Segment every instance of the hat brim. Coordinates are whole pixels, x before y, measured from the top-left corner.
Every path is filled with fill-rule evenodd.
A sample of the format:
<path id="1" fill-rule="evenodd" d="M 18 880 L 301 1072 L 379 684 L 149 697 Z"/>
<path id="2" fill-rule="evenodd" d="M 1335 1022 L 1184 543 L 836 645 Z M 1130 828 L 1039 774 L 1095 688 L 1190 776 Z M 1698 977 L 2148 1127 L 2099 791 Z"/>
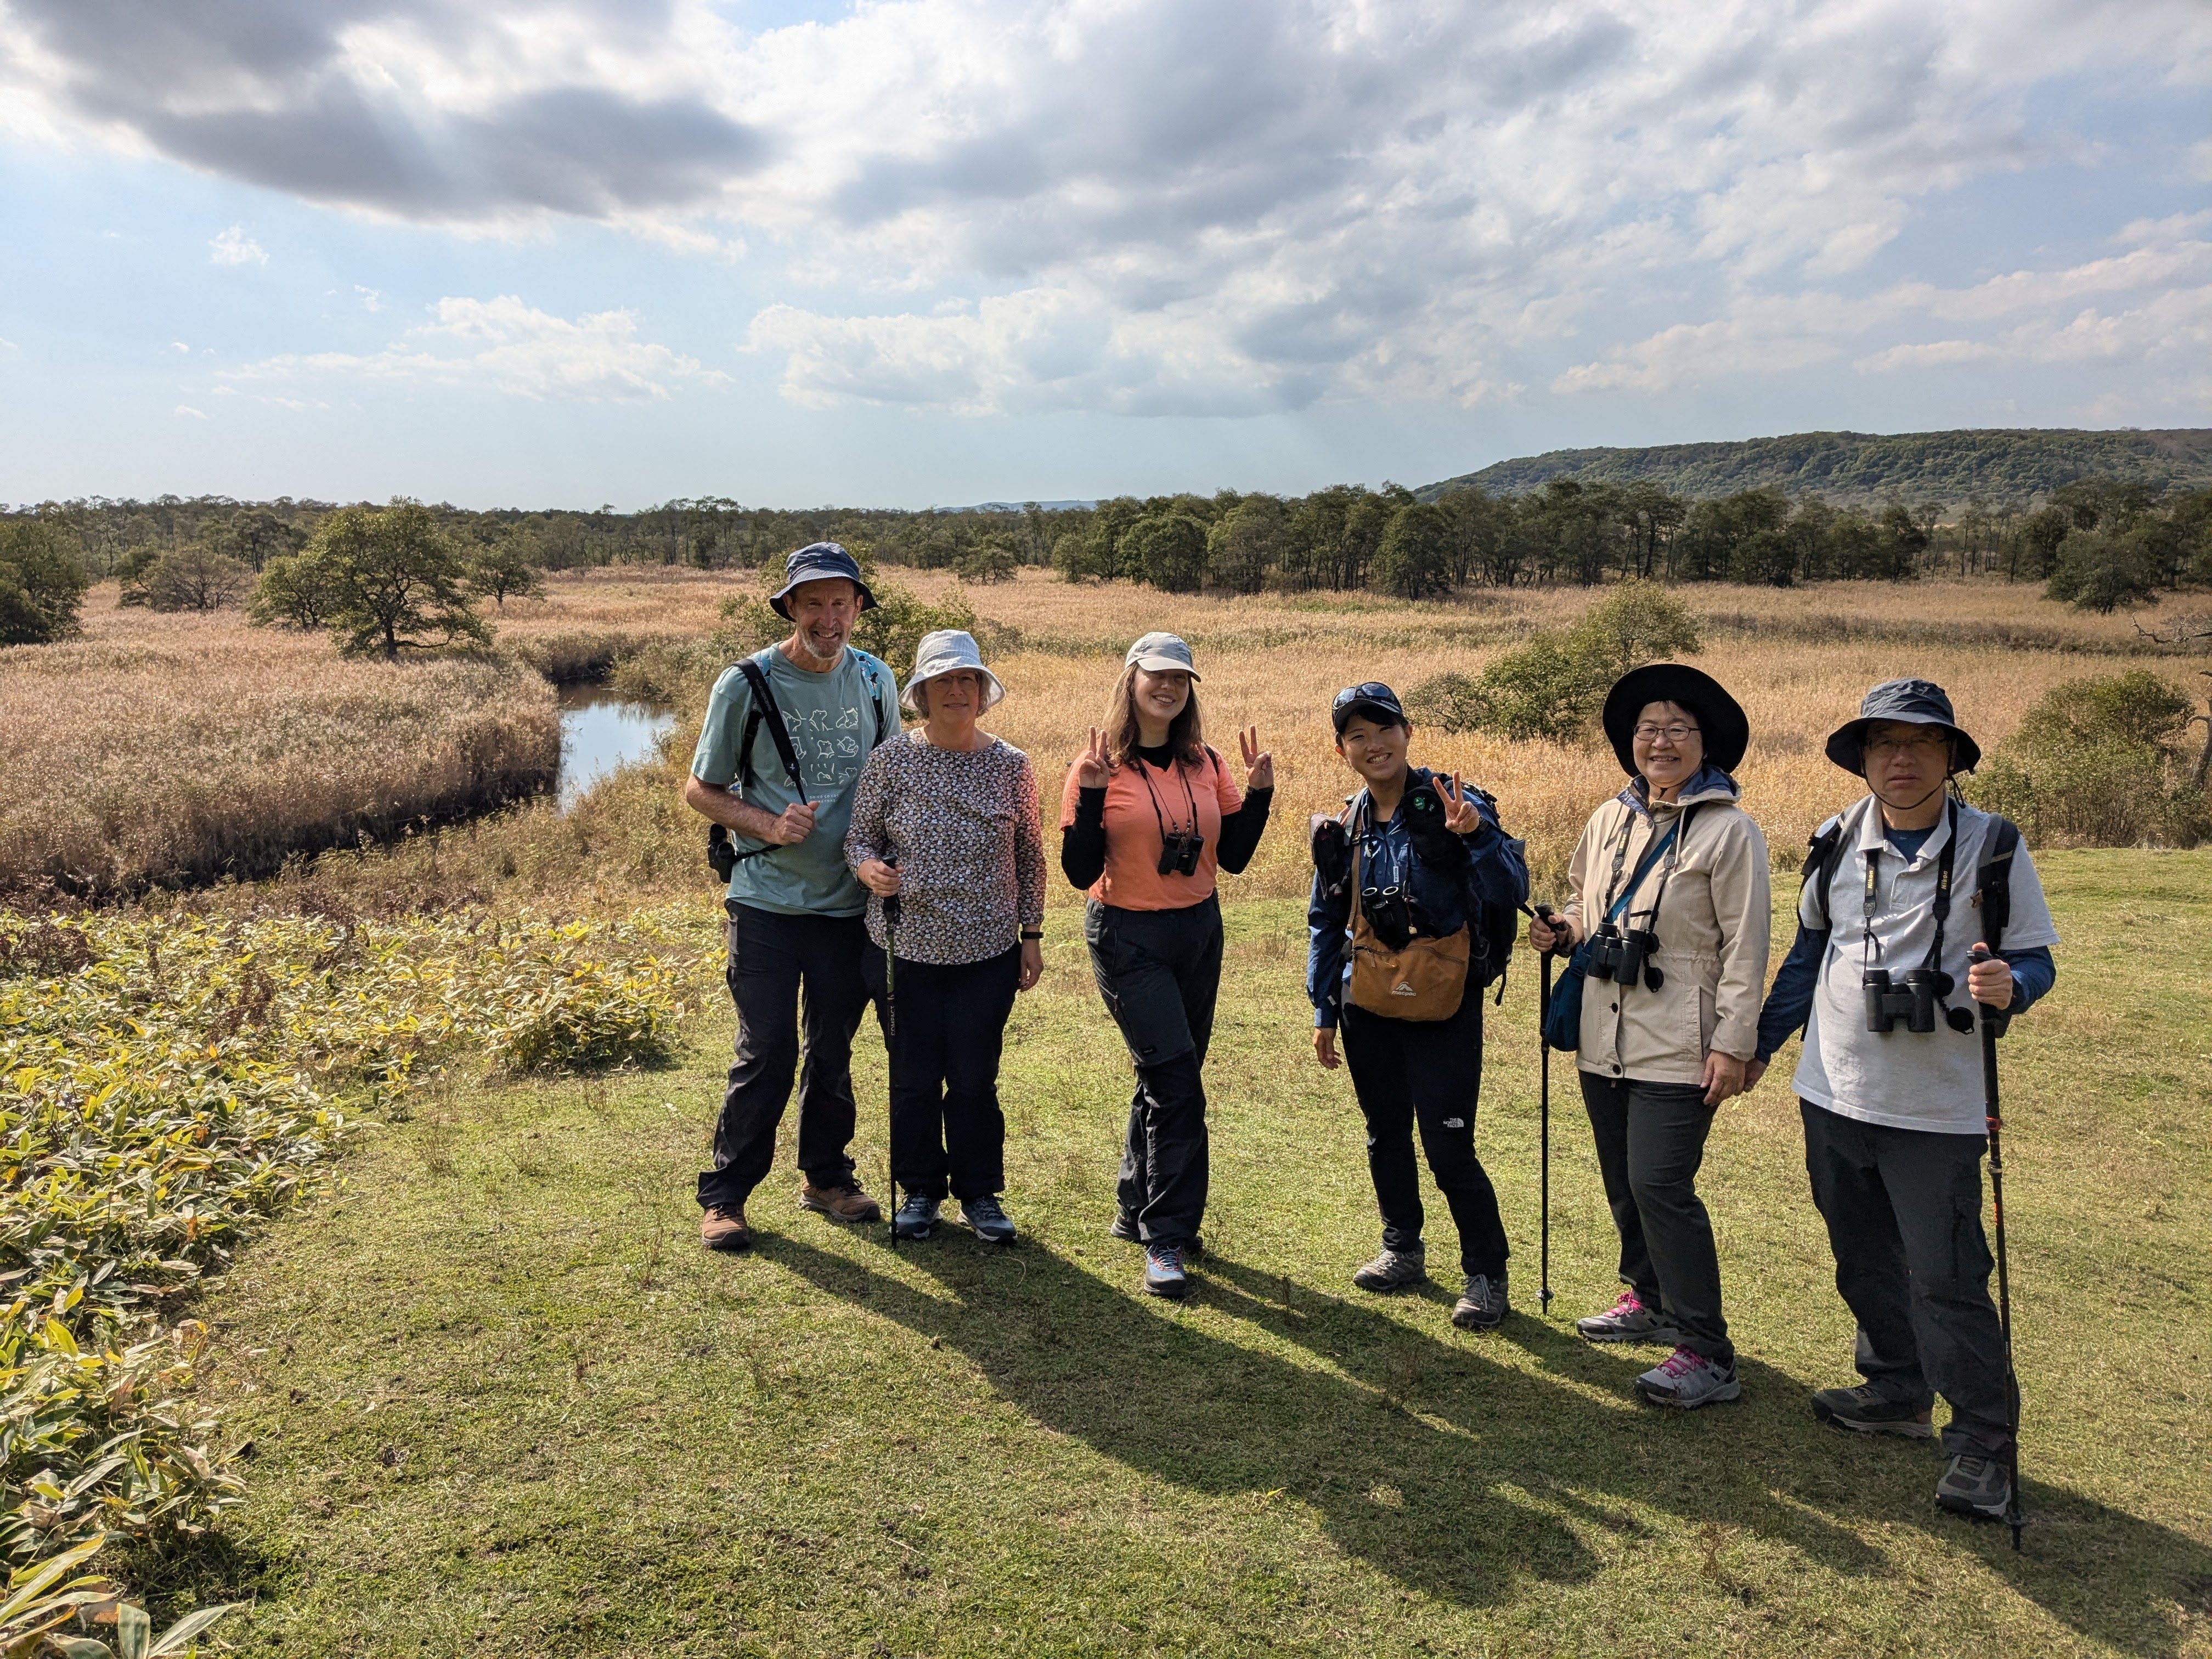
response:
<path id="1" fill-rule="evenodd" d="M 901 691 L 900 706 L 908 712 L 918 715 L 925 714 L 915 699 L 915 689 L 936 678 L 959 672 L 973 672 L 981 675 L 988 685 L 981 712 L 987 712 L 1003 701 L 1005 695 L 1003 684 L 992 672 L 978 664 L 960 664 L 926 675 L 910 678 Z"/>
<path id="2" fill-rule="evenodd" d="M 1200 682 L 1202 678 L 1189 664 L 1163 656 L 1146 656 L 1130 659 L 1128 665 L 1141 668 L 1152 672 L 1180 672 L 1188 674 L 1194 683 Z"/>
<path id="3" fill-rule="evenodd" d="M 1856 718 L 1838 727 L 1826 740 L 1824 751 L 1831 762 L 1854 776 L 1864 777 L 1864 742 L 1869 728 L 1878 720 L 1936 726 L 1949 732 L 1956 746 L 1955 772 L 1973 773 L 1982 756 L 1979 746 L 1971 736 L 1954 723 L 1902 713 Z"/>
<path id="4" fill-rule="evenodd" d="M 878 602 L 865 582 L 844 571 L 810 566 L 788 578 L 783 586 L 769 597 L 769 603 L 776 614 L 787 620 L 793 620 L 786 602 L 787 597 L 798 586 L 814 580 L 841 580 L 851 582 L 860 594 L 862 612 L 875 608 Z"/>
<path id="5" fill-rule="evenodd" d="M 1632 751 L 1632 732 L 1644 707 L 1654 702 L 1670 702 L 1692 710 L 1698 716 L 1705 763 L 1731 775 L 1747 752 L 1750 735 L 1747 717 L 1736 700 L 1711 677 L 1685 665 L 1662 662 L 1633 670 L 1618 680 L 1607 694 L 1601 716 L 1603 730 L 1624 771 L 1632 776 L 1638 775 Z"/>

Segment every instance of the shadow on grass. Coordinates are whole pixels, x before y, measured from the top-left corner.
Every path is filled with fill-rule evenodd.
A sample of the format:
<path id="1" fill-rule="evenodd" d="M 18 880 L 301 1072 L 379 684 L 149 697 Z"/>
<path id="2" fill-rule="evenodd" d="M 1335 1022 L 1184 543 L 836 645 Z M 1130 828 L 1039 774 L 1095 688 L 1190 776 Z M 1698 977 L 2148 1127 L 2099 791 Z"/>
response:
<path id="1" fill-rule="evenodd" d="M 2185 1536 L 2066 1491 L 2027 1483 L 2036 1527 L 2027 1555 L 2014 1555 L 2002 1532 L 1941 1516 L 1930 1502 L 1940 1463 L 1922 1443 L 1858 1442 L 1814 1425 L 1802 1384 L 1747 1358 L 1741 1361 L 1748 1405 L 1680 1414 L 1632 1404 L 1628 1382 L 1656 1357 L 1593 1349 L 1557 1326 L 1521 1316 L 1494 1336 L 1428 1335 L 1377 1310 L 1315 1292 L 1217 1255 L 1203 1261 L 1194 1296 L 1218 1312 L 1263 1327 L 1305 1353 L 1304 1364 L 1202 1332 L 1172 1307 L 1146 1301 L 1034 1242 L 1022 1247 L 1018 1274 L 993 1254 L 926 1245 L 901 1252 L 953 1295 L 927 1296 L 860 1262 L 786 1237 L 764 1237 L 757 1254 L 833 1295 L 960 1351 L 1027 1415 L 1130 1468 L 1194 1492 L 1285 1496 L 1310 1506 L 1336 1544 L 1406 1586 L 1472 1607 L 1509 1602 L 1527 1577 L 1569 1585 L 1593 1578 L 1605 1564 L 1571 1525 L 1600 1525 L 1626 1543 L 1656 1533 L 1638 1511 L 1779 1540 L 1844 1577 L 1889 1577 L 1898 1570 L 1853 1525 L 1905 1522 L 1975 1553 L 2013 1588 L 2083 1634 L 2137 1654 L 2175 1655 L 2182 1638 L 2159 1603 L 2212 1577 L 2212 1551 Z M 1710 1548 L 1703 1592 L 1753 1601 L 1767 1591 L 1735 1580 Z M 1540 1364 L 1536 1373 L 1486 1357 L 1491 1344 L 1515 1344 Z"/>

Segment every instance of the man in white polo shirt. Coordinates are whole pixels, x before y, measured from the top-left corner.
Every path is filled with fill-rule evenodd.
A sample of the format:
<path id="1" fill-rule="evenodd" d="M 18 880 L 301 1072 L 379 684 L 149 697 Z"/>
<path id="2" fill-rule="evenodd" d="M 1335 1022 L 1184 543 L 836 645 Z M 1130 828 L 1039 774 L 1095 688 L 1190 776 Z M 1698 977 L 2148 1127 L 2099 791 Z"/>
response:
<path id="1" fill-rule="evenodd" d="M 1987 1284 L 1993 1264 L 1982 1223 L 1981 1163 L 1986 1138 L 1980 1043 L 1972 1003 L 2019 1015 L 2053 984 L 2056 932 L 2030 857 L 2005 822 L 1948 796 L 1947 782 L 1978 763 L 1979 748 L 1956 724 L 1947 694 L 1926 680 L 1900 679 L 1877 685 L 1826 747 L 1831 761 L 1868 781 L 1869 794 L 1820 828 L 1808 860 L 1796 940 L 1765 1005 L 1747 1087 L 1762 1073 L 1773 1052 L 1802 1024 L 1806 1038 L 1792 1085 L 1800 1097 L 1813 1197 L 1828 1227 L 1838 1290 L 1858 1321 L 1856 1360 L 1863 1384 L 1816 1391 L 1812 1407 L 1820 1421 L 1862 1432 L 1929 1438 L 1933 1394 L 1942 1393 L 1952 1411 L 1942 1440 L 1949 1462 L 1936 1492 L 1941 1506 L 1980 1518 L 2000 1519 L 2009 1507 L 2015 1411 L 2002 1334 Z M 1995 956 L 1969 965 L 1986 915 L 2009 910 Z"/>

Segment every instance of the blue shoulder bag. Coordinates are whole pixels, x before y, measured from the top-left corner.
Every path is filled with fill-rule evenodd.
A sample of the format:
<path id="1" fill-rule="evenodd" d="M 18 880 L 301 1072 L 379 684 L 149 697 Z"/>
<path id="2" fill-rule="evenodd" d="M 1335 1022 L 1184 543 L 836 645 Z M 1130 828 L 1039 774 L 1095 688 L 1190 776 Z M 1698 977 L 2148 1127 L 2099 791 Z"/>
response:
<path id="1" fill-rule="evenodd" d="M 1553 988 L 1542 1037 L 1548 1048 L 1565 1052 L 1578 1051 L 1584 987 L 1591 953 L 1592 930 L 1574 949 L 1558 983 Z M 1605 922 L 1617 921 L 1648 873 L 1675 839 L 1680 827 L 1680 818 L 1649 850 L 1604 916 Z M 1621 854 L 1625 856 L 1626 840 L 1624 835 Z M 1613 866 L 1616 876 L 1621 866 L 1618 860 Z"/>

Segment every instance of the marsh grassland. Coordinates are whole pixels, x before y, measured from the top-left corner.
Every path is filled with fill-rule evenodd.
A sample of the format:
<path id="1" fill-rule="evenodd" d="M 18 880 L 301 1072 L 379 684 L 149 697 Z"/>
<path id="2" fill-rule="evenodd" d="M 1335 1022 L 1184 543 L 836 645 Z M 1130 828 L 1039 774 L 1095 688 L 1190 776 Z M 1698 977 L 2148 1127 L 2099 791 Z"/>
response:
<path id="1" fill-rule="evenodd" d="M 2212 851 L 2039 850 L 2064 940 L 2058 989 L 2006 1039 L 2010 1212 L 2027 1412 L 2027 1550 L 1933 1510 L 1934 1452 L 1818 1430 L 1806 1394 L 1850 1377 L 1850 1332 L 1805 1187 L 1787 1049 L 1761 1091 L 1724 1109 L 1705 1172 L 1747 1389 L 1741 1407 L 1662 1418 L 1626 1389 L 1651 1357 L 1582 1346 L 1567 1322 L 1611 1299 L 1611 1232 L 1570 1078 L 1554 1070 L 1553 1317 L 1536 1315 L 1534 976 L 1517 965 L 1491 1023 L 1479 1144 L 1506 1205 L 1517 1315 L 1493 1335 L 1454 1332 L 1445 1293 L 1367 1298 L 1347 1283 L 1376 1230 L 1349 1085 L 1312 1064 L 1302 996 L 1304 817 L 1344 793 L 1322 711 L 1341 684 L 1467 672 L 1589 603 L 1581 592 L 1512 592 L 1422 606 L 1326 595 L 1207 600 L 1037 579 L 967 588 L 1011 696 L 989 725 L 1032 754 L 1049 801 L 1135 634 L 1171 626 L 1195 645 L 1214 742 L 1255 721 L 1279 758 L 1278 820 L 1250 872 L 1224 883 L 1231 945 L 1212 1075 L 1214 1192 L 1196 1295 L 1178 1309 L 1134 1295 L 1135 1258 L 1105 1236 L 1128 1073 L 1056 881 L 1045 981 L 1017 1008 L 1004 1085 L 1018 1250 L 988 1254 L 957 1235 L 902 1250 L 795 1211 L 788 1148 L 752 1207 L 762 1244 L 738 1259 L 701 1255 L 690 1190 L 708 1141 L 730 1031 L 698 824 L 674 797 L 698 711 L 684 708 L 661 761 L 614 775 L 565 815 L 530 792 L 553 764 L 552 678 L 597 676 L 641 644 L 710 636 L 731 577 L 610 570 L 508 605 L 488 656 L 398 666 L 338 661 L 323 639 L 88 606 L 83 641 L 0 653 L 0 872 L 18 892 L 55 860 L 135 901 L 0 926 L 1 1246 L 16 1300 L 0 1313 L 11 1548 L 103 1516 L 137 1537 L 108 1563 L 165 1613 L 244 1600 L 217 1632 L 256 1656 L 1012 1655 L 2100 1654 L 2212 1656 L 2212 1353 L 2205 1349 Z M 1703 664 L 1741 696 L 1757 733 L 1741 781 L 1784 872 L 1816 820 L 1854 793 L 1820 747 L 1871 681 L 1912 672 L 1945 682 L 1988 747 L 2053 684 L 2142 665 L 2189 687 L 2203 662 L 2148 653 L 2128 618 L 2077 617 L 2015 588 L 1677 589 L 1703 617 Z M 1602 750 L 1423 732 L 1414 752 L 1491 787 L 1547 889 L 1590 806 L 1621 781 Z M 21 1485 L 139 1431 L 140 1467 L 109 1470 L 63 1515 Z M 862 1033 L 860 1172 L 883 1185 L 882 1048 Z M 362 851 L 351 841 L 520 795 L 522 803 Z M 158 1502 L 213 1530 L 188 1534 L 141 1513 Z M 947 579 L 886 571 L 927 598 Z"/>

